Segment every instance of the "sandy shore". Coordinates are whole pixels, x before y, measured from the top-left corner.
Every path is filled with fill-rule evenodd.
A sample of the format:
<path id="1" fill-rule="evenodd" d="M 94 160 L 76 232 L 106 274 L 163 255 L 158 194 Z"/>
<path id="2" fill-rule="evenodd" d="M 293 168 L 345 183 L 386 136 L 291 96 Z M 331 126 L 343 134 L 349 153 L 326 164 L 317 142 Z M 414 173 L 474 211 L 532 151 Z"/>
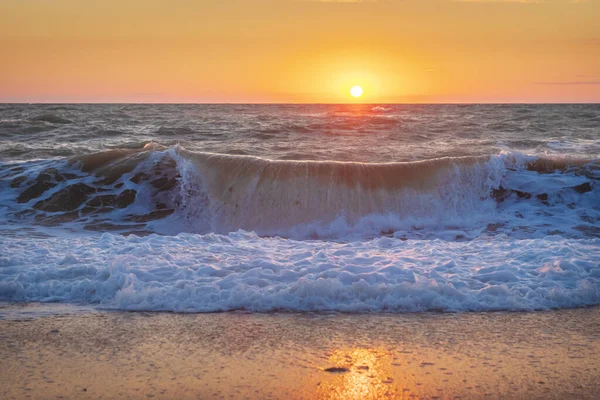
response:
<path id="1" fill-rule="evenodd" d="M 600 308 L 530 313 L 399 314 L 381 315 L 307 314 L 251 314 L 247 313 L 191 314 L 109 312 L 60 305 L 2 304 L 0 308 L 0 357 L 3 363 L 0 378 L 0 398 L 269 398 L 293 399 L 448 398 L 595 398 L 600 391 Z"/>

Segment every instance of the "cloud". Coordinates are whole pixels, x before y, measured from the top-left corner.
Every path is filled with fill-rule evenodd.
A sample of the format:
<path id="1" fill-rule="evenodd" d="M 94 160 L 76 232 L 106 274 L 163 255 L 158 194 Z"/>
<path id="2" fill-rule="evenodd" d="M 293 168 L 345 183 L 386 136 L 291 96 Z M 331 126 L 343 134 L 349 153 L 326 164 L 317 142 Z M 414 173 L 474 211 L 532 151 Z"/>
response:
<path id="1" fill-rule="evenodd" d="M 531 4 L 541 4 L 548 3 L 548 0 L 450 0 L 448 1 L 463 3 L 510 3 Z M 574 4 L 581 4 L 588 3 L 590 0 L 560 0 L 559 3 Z"/>
<path id="2" fill-rule="evenodd" d="M 531 4 L 535 4 L 544 3 L 544 0 L 452 0 L 453 2 L 472 3 L 514 3 Z"/>
<path id="3" fill-rule="evenodd" d="M 372 3 L 386 1 L 384 0 L 306 0 L 310 2 L 327 3 Z"/>
<path id="4" fill-rule="evenodd" d="M 540 82 L 536 82 L 537 85 L 600 85 L 600 80 L 590 80 L 588 81 L 556 81 Z"/>
<path id="5" fill-rule="evenodd" d="M 548 0 L 445 0 L 449 2 L 462 3 L 511 3 L 534 4 L 539 4 L 544 3 Z M 322 3 L 381 3 L 400 2 L 403 0 L 302 0 L 307 2 Z M 576 4 L 588 2 L 590 0 L 564 0 L 564 2 Z"/>
<path id="6" fill-rule="evenodd" d="M 539 4 L 546 3 L 548 0 L 446 0 L 448 1 L 458 3 L 509 3 L 532 4 Z M 390 2 L 395 0 L 304 0 L 304 1 L 320 3 L 367 3 L 386 2 Z M 589 0 L 561 0 L 565 3 L 576 4 L 580 4 L 589 2 Z"/>

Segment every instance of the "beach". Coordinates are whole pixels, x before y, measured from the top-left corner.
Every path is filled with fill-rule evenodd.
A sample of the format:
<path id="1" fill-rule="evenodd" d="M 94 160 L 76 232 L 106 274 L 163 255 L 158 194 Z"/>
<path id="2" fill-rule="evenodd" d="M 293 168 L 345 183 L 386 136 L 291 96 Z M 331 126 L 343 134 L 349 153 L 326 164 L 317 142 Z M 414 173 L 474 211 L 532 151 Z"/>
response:
<path id="1" fill-rule="evenodd" d="M 105 311 L 86 306 L 34 303 L 25 304 L 3 303 L 0 309 L 0 354 L 4 370 L 0 377 L 0 397 L 5 398 L 262 398 L 286 399 L 467 398 L 595 398 L 600 388 L 600 307 L 535 312 L 355 314 L 331 313 L 256 313 L 236 312 L 201 314 Z"/>
<path id="2" fill-rule="evenodd" d="M 0 400 L 11 399 L 257 399 L 307 400 L 440 399 L 600 399 L 600 0 L 235 0 L 163 1 L 1 0 L 0 9 L 0 127 Z"/>

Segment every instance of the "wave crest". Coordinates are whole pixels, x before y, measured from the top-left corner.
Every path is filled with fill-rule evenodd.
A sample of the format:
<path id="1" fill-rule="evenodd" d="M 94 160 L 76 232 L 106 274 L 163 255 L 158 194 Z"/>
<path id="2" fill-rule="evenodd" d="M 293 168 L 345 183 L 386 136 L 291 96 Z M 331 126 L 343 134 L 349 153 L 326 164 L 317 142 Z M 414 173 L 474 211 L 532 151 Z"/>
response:
<path id="1" fill-rule="evenodd" d="M 252 156 L 192 152 L 177 146 L 169 148 L 150 143 L 140 149 L 114 149 L 60 161 L 27 162 L 19 166 L 8 164 L 0 169 L 0 179 L 14 197 L 6 202 L 9 218 L 34 218 L 36 223 L 54 226 L 74 222 L 89 230 L 177 234 L 181 232 L 210 233 L 226 233 L 241 229 L 267 236 L 275 235 L 300 238 L 342 238 L 348 235 L 419 237 L 436 231 L 435 237 L 454 238 L 473 238 L 483 233 L 527 235 L 562 233 L 575 236 L 598 236 L 596 217 L 600 219 L 600 209 L 595 182 L 599 178 L 599 163 L 594 160 L 540 157 L 511 153 L 480 157 L 450 157 L 415 162 L 381 163 L 269 160 Z M 551 230 L 555 218 L 574 221 L 572 226 Z"/>

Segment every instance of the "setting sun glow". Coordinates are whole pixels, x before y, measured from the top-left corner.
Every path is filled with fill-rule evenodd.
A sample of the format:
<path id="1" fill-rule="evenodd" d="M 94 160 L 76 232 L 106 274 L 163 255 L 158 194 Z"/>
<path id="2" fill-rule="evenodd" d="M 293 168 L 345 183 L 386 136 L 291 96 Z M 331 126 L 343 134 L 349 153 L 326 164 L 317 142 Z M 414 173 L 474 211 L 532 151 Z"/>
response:
<path id="1" fill-rule="evenodd" d="M 361 86 L 353 86 L 350 91 L 350 93 L 353 97 L 357 98 L 362 96 L 363 94 L 363 90 Z"/>
<path id="2" fill-rule="evenodd" d="M 235 103 L 354 103 L 367 99 L 371 103 L 459 103 L 600 102 L 600 25 L 600 0 L 430 0 L 426 1 L 342 0 L 205 0 L 173 2 L 157 0 L 106 0 L 102 2 L 74 0 L 0 0 L 0 54 L 11 54 L 0 62 L 0 102 Z M 357 84 L 364 90 L 362 96 L 350 95 L 350 89 Z"/>

